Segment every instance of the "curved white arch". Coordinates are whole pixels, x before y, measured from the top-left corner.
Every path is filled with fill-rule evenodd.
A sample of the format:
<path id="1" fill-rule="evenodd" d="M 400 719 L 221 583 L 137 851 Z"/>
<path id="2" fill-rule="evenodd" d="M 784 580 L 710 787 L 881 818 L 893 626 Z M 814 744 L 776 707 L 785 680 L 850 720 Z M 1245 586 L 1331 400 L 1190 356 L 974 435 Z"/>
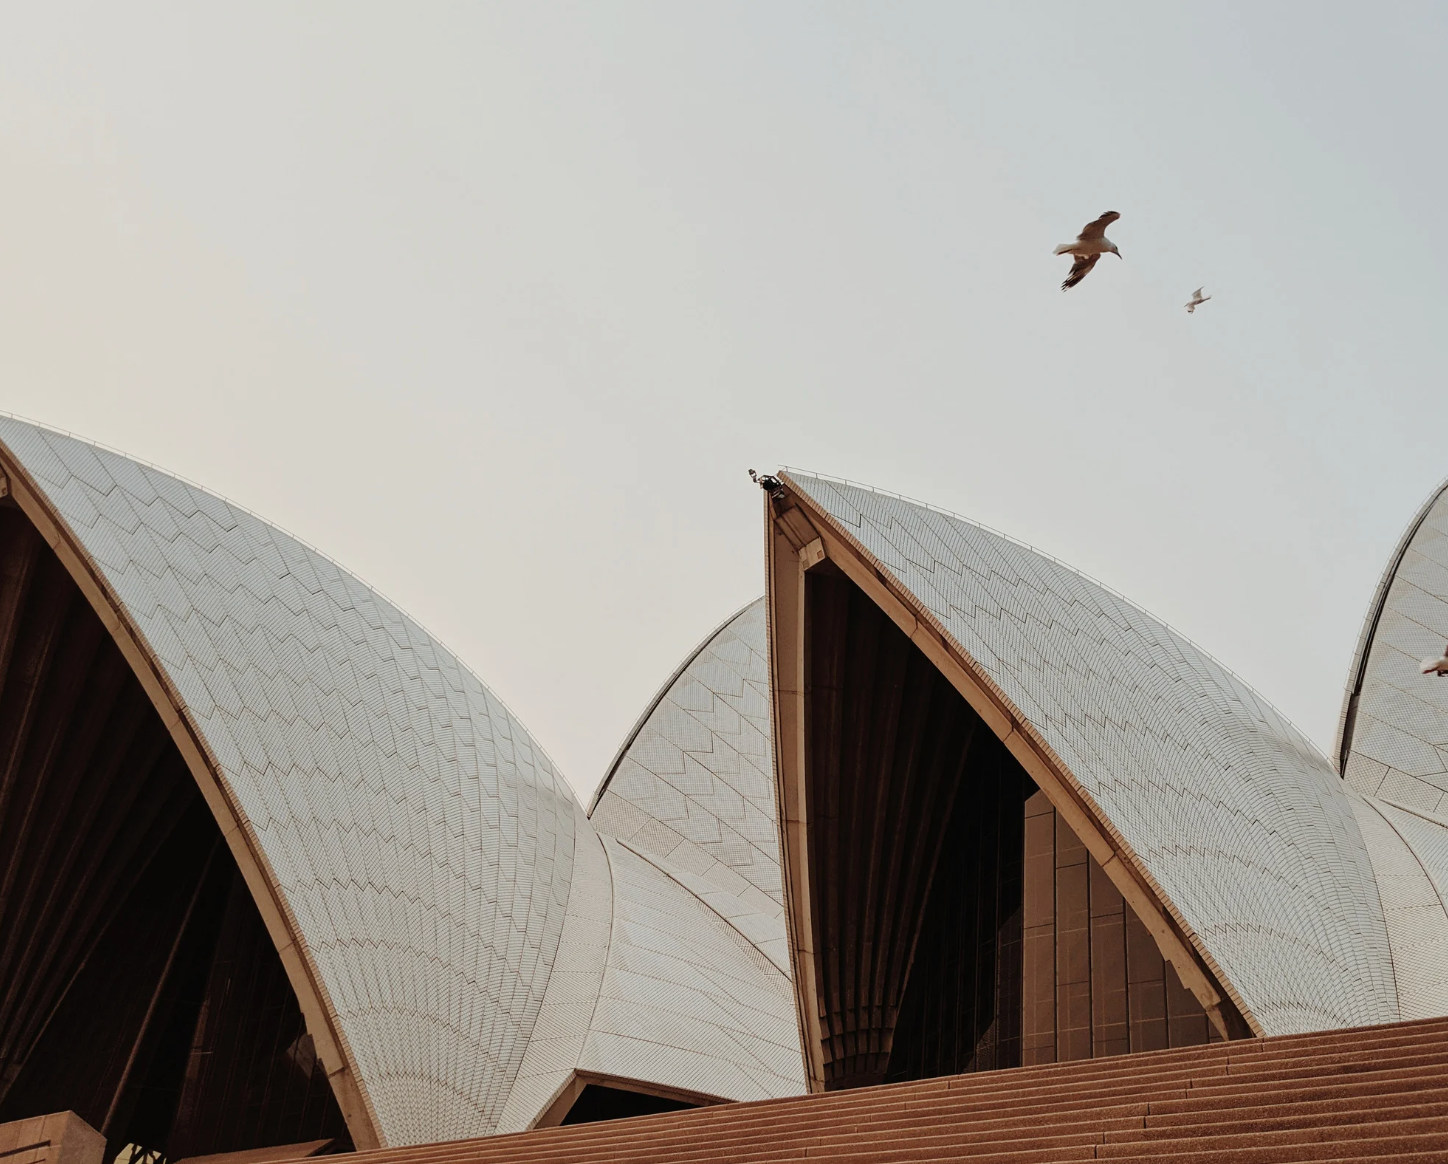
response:
<path id="1" fill-rule="evenodd" d="M 805 520 L 795 534 L 803 567 L 811 554 L 836 559 L 941 667 L 1049 795 L 1136 908 L 1164 915 L 1158 940 L 1188 981 L 1176 943 L 1184 943 L 1201 968 L 1191 985 L 1211 1014 L 1215 984 L 1258 1033 L 1276 1034 L 1382 1023 L 1399 1017 L 1386 928 L 1366 846 L 1343 785 L 1325 758 L 1255 692 L 1187 641 L 1130 603 L 1042 554 L 962 519 L 861 487 L 790 470 L 780 475 Z"/>
<path id="2" fill-rule="evenodd" d="M 205 794 L 275 940 L 358 1147 L 477 1136 L 493 1131 L 536 1020 L 560 939 L 572 871 L 576 805 L 564 781 L 504 705 L 460 662 L 394 606 L 321 554 L 216 496 L 115 453 L 10 418 L 0 418 L 0 460 L 18 502 L 56 550 L 133 665 Z"/>

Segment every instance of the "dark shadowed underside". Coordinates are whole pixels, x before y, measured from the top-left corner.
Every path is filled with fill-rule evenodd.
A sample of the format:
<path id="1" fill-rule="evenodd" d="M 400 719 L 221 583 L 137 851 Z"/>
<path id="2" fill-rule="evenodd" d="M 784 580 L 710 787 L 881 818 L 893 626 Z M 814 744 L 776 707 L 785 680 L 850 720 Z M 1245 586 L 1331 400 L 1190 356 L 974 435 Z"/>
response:
<path id="1" fill-rule="evenodd" d="M 944 676 L 872 600 L 828 560 L 804 573 L 804 767 L 808 808 L 809 895 L 826 1090 L 1207 1042 L 1209 1027 L 1204 1012 L 1165 962 L 1147 930 L 1016 761 Z"/>

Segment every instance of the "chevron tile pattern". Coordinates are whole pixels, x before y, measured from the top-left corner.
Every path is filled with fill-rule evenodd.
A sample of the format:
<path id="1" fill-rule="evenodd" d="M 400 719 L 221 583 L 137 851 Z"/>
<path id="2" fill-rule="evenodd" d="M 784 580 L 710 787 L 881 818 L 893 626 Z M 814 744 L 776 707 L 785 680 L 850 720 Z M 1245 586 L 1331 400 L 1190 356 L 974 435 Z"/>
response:
<path id="1" fill-rule="evenodd" d="M 1187 641 L 1133 605 L 1058 562 L 971 523 L 896 497 L 798 472 L 782 474 L 866 551 L 945 628 L 1040 734 L 1139 857 L 1268 1034 L 1314 1031 L 1391 1021 L 1399 1017 L 1386 924 L 1368 853 L 1344 786 L 1326 759 L 1254 691 Z"/>
<path id="2" fill-rule="evenodd" d="M 101 571 L 181 695 L 295 917 L 301 941 L 325 985 L 386 1143 L 483 1135 L 494 1129 L 536 1021 L 564 924 L 574 857 L 576 808 L 568 787 L 522 726 L 477 677 L 403 613 L 320 553 L 209 493 L 114 453 L 9 418 L 0 418 L 0 439 L 28 471 Z"/>
<path id="3" fill-rule="evenodd" d="M 712 906 L 731 917 L 784 973 L 790 973 L 785 933 L 772 760 L 765 600 L 760 598 L 727 621 L 696 649 L 654 699 L 602 782 L 590 819 L 596 829 L 662 861 L 685 878 L 699 879 L 698 890 Z"/>

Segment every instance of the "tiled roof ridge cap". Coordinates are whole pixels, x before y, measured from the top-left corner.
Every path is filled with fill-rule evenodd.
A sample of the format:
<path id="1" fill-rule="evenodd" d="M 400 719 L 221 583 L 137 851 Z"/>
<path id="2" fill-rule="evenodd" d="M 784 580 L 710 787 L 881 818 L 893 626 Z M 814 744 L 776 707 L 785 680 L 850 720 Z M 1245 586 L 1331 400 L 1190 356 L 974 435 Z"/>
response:
<path id="1" fill-rule="evenodd" d="M 579 799 L 570 781 L 538 738 L 508 703 L 456 652 L 428 627 L 382 590 L 306 539 L 248 507 L 219 492 L 156 463 L 74 432 L 0 408 L 0 416 L 97 448 L 167 476 L 220 501 L 224 504 L 249 516 L 269 529 L 279 532 L 356 580 L 370 592 L 385 602 L 428 637 L 434 646 L 443 650 L 494 699 L 500 704 L 513 722 L 523 728 L 535 749 L 540 752 L 575 802 Z"/>
<path id="2" fill-rule="evenodd" d="M 897 492 L 795 466 L 780 465 L 780 471 L 808 476 L 824 482 L 842 485 L 902 501 L 981 530 L 1046 559 L 1092 584 L 1164 628 L 1243 685 L 1249 692 L 1283 721 L 1331 771 L 1337 772 L 1328 756 L 1296 723 L 1254 686 L 1210 651 L 1170 623 L 1114 588 L 1081 569 L 1017 537 L 943 507 L 919 500 Z"/>

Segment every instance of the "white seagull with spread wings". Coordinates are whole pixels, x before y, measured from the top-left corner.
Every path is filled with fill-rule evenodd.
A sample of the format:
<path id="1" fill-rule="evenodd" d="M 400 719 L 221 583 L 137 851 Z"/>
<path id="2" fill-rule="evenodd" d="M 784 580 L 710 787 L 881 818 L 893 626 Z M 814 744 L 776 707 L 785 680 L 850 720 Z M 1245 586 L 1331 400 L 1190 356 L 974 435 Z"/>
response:
<path id="1" fill-rule="evenodd" d="M 1203 288 L 1200 287 L 1192 293 L 1192 299 L 1185 305 L 1188 314 L 1194 313 L 1196 307 L 1212 298 L 1211 296 L 1203 296 L 1202 293 Z"/>
<path id="2" fill-rule="evenodd" d="M 1445 655 L 1435 659 L 1426 657 L 1419 666 L 1423 674 L 1435 674 L 1441 677 L 1448 674 L 1448 647 L 1445 647 Z"/>
<path id="3" fill-rule="evenodd" d="M 1117 246 L 1105 237 L 1105 228 L 1122 216 L 1117 212 L 1110 210 L 1085 226 L 1074 242 L 1059 245 L 1053 253 L 1057 255 L 1070 254 L 1074 259 L 1073 265 L 1062 287 L 1063 292 L 1075 286 L 1091 271 L 1103 253 L 1111 253 L 1121 257 Z"/>

